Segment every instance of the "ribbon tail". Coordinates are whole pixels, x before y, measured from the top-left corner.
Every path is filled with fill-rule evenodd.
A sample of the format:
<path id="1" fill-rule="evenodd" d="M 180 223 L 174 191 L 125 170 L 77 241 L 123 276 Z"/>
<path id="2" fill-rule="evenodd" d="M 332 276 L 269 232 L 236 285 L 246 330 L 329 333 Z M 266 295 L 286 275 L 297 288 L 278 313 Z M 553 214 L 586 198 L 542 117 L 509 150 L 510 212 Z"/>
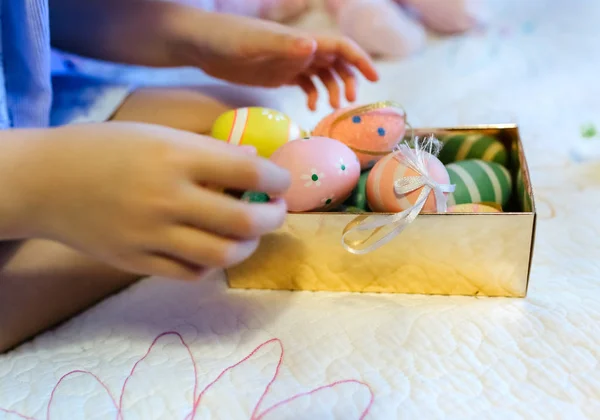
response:
<path id="1" fill-rule="evenodd" d="M 437 185 L 437 188 L 433 188 L 436 204 L 436 209 L 438 213 L 445 213 L 447 210 L 447 202 L 448 200 L 444 193 L 452 193 L 455 189 L 455 185 Z"/>
<path id="2" fill-rule="evenodd" d="M 363 255 L 373 251 L 388 243 L 399 234 L 415 220 L 422 210 L 430 192 L 430 188 L 424 187 L 416 203 L 410 208 L 400 213 L 390 216 L 383 217 L 379 221 L 368 223 L 362 223 L 355 227 L 348 226 L 342 236 L 342 246 L 349 252 L 356 255 Z M 369 240 L 385 226 L 390 225 L 396 225 L 391 231 L 371 245 L 361 249 L 357 247 L 363 244 Z M 354 231 L 361 231 L 374 229 L 374 231 L 365 239 L 349 244 L 347 240 L 347 235 Z"/>
<path id="3" fill-rule="evenodd" d="M 447 198 L 444 194 L 440 189 L 436 189 L 434 190 L 434 194 L 436 205 L 436 209 L 438 213 L 445 213 L 447 210 Z"/>

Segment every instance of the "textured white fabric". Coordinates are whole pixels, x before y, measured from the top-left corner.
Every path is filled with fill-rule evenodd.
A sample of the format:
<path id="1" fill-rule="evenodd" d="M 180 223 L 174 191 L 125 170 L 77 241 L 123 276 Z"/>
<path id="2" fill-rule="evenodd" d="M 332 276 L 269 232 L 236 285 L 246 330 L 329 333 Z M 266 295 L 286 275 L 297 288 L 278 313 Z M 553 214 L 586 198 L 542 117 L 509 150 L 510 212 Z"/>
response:
<path id="1" fill-rule="evenodd" d="M 148 358 L 137 366 L 123 397 L 122 411 L 125 419 L 184 418 L 192 409 L 192 399 L 227 367 L 247 356 L 254 348 L 273 338 L 279 338 L 285 350 L 279 373 L 255 414 L 259 414 L 281 400 L 339 380 L 354 379 L 368 384 L 374 397 L 367 419 L 595 419 L 600 415 L 600 222 L 597 216 L 600 205 L 600 160 L 573 158 L 573 150 L 599 149 L 600 137 L 582 139 L 581 125 L 600 124 L 600 24 L 600 2 L 589 0 L 571 1 L 514 0 L 504 2 L 503 19 L 486 33 L 438 41 L 424 54 L 401 63 L 381 63 L 382 82 L 378 85 L 361 85 L 360 102 L 390 99 L 402 102 L 415 126 L 441 126 L 478 123 L 519 122 L 529 162 L 539 211 L 538 231 L 529 296 L 522 300 L 446 297 L 235 291 L 226 290 L 222 276 L 195 285 L 152 278 L 106 301 L 73 320 L 0 358 L 0 407 L 40 419 L 45 418 L 51 390 L 62 375 L 74 369 L 90 370 L 101 379 L 118 403 L 124 380 L 158 334 L 172 329 L 181 333 L 196 360 L 198 384 L 194 394 L 194 371 L 189 356 L 175 335 L 162 337 Z M 244 363 L 223 376 L 203 396 L 195 418 L 249 419 L 262 393 L 273 376 L 281 352 L 278 342 L 270 342 Z M 303 419 L 359 418 L 370 402 L 368 386 L 349 381 L 287 403 L 267 413 L 264 418 Z M 56 390 L 50 411 L 52 419 L 113 419 L 117 413 L 105 390 L 91 377 L 80 374 L 65 380 Z M 317 115 L 304 110 L 302 94 L 292 89 L 280 96 L 283 109 L 309 128 L 327 111 L 325 98 Z M 0 419 L 19 418 L 0 411 Z"/>

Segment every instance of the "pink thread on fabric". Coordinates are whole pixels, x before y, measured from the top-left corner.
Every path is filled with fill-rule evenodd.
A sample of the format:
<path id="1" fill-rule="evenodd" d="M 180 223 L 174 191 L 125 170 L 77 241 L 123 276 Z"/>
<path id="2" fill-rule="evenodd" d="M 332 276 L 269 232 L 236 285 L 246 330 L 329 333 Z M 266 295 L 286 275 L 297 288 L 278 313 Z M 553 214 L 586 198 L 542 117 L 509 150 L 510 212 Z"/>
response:
<path id="1" fill-rule="evenodd" d="M 24 415 L 16 411 L 2 408 L 0 408 L 0 412 L 1 412 L 14 415 L 19 417 L 23 419 L 30 420 L 35 420 L 35 418 Z"/>
<path id="2" fill-rule="evenodd" d="M 193 367 L 194 377 L 194 383 L 193 400 L 191 412 L 185 416 L 184 420 L 194 420 L 203 396 L 228 372 L 246 362 L 264 347 L 276 342 L 280 349 L 280 355 L 272 377 L 259 398 L 250 416 L 250 420 L 260 420 L 274 410 L 303 397 L 309 396 L 326 389 L 332 389 L 339 385 L 352 383 L 366 387 L 370 396 L 367 406 L 360 415 L 359 420 L 364 419 L 371 409 L 374 402 L 374 393 L 368 384 L 354 379 L 340 380 L 314 389 L 306 392 L 296 394 L 273 405 L 260 412 L 261 406 L 278 376 L 283 363 L 284 349 L 281 339 L 275 338 L 271 339 L 261 344 L 245 357 L 236 363 L 226 368 L 198 394 L 197 363 L 193 356 L 191 349 L 179 332 L 169 331 L 159 335 L 154 339 L 146 352 L 133 366 L 123 384 L 118 401 L 112 394 L 104 382 L 96 375 L 91 372 L 83 370 L 73 370 L 60 377 L 51 392 L 46 411 L 46 420 L 50 420 L 50 414 L 57 390 L 63 381 L 71 375 L 80 374 L 88 375 L 98 382 L 106 392 L 116 410 L 116 420 L 123 420 L 123 400 L 128 382 L 133 376 L 139 364 L 147 358 L 159 340 L 163 337 L 171 335 L 176 336 L 189 355 Z M 32 420 L 36 419 L 13 410 L 5 409 L 0 407 L 0 412 L 15 415 L 23 419 Z"/>
<path id="3" fill-rule="evenodd" d="M 117 407 L 116 401 L 112 394 L 106 385 L 102 381 L 99 377 L 92 373 L 88 371 L 80 370 L 74 370 L 67 373 L 60 377 L 58 381 L 52 389 L 47 407 L 46 414 L 46 418 L 50 420 L 50 413 L 51 407 L 55 397 L 55 394 L 58 388 L 63 381 L 70 376 L 78 373 L 91 376 L 93 378 L 104 388 L 111 400 L 114 406 Z"/>
<path id="4" fill-rule="evenodd" d="M 193 395 L 195 396 L 197 392 L 198 381 L 197 376 L 197 365 L 190 348 L 183 338 L 179 333 L 170 331 L 172 332 L 165 332 L 159 335 L 154 339 L 149 348 L 142 358 L 137 361 L 132 368 L 129 374 L 126 378 L 124 382 L 121 390 L 121 394 L 119 399 L 117 420 L 122 420 L 122 413 L 123 397 L 125 393 L 127 383 L 130 380 L 139 364 L 146 359 L 159 339 L 167 335 L 173 335 L 177 336 L 179 340 L 186 350 L 192 362 L 193 369 L 194 375 L 194 384 Z"/>

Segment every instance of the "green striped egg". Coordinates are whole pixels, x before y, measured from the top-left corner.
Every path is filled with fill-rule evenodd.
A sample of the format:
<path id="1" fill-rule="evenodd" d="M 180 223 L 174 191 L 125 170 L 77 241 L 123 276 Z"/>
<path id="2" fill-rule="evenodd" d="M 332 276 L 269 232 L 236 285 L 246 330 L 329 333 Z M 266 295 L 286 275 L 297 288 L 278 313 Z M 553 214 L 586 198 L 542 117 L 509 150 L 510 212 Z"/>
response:
<path id="1" fill-rule="evenodd" d="M 443 139 L 443 146 L 438 157 L 444 164 L 448 164 L 460 161 L 472 159 L 479 159 L 484 161 L 493 162 L 506 166 L 508 161 L 508 154 L 504 145 L 498 140 L 490 136 L 479 134 L 459 134 L 452 135 Z"/>
<path id="2" fill-rule="evenodd" d="M 527 212 L 531 212 L 533 207 L 531 199 L 525 187 L 522 170 L 519 170 L 516 179 L 516 191 L 518 195 L 519 201 L 520 206 L 521 204 L 522 211 Z"/>
<path id="3" fill-rule="evenodd" d="M 457 204 L 476 203 L 496 203 L 504 207 L 508 202 L 512 192 L 512 181 L 511 176 L 507 169 L 501 165 L 493 162 L 487 162 L 477 159 L 473 159 L 453 163 L 446 166 L 450 177 L 450 182 L 455 185 L 455 191 L 448 196 L 448 206 L 452 206 Z"/>

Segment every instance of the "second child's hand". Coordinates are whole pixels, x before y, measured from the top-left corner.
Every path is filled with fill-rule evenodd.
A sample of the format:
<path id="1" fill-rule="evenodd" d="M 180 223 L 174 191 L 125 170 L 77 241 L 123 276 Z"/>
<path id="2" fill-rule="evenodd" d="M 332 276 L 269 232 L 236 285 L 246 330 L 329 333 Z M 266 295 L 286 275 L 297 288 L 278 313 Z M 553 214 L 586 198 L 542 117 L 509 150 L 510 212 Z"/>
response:
<path id="1" fill-rule="evenodd" d="M 348 38 L 329 35 L 317 35 L 276 23 L 247 17 L 207 12 L 198 8 L 174 2 L 131 0 L 50 0 L 50 14 L 53 45 L 62 50 L 97 59 L 126 64 L 156 67 L 168 67 L 191 66 L 199 68 L 211 76 L 229 82 L 253 86 L 274 87 L 291 85 L 300 87 L 308 95 L 308 108 L 315 110 L 318 97 L 315 81 L 320 80 L 328 92 L 330 105 L 335 108 L 339 107 L 342 93 L 350 103 L 356 99 L 357 72 L 361 74 L 370 82 L 378 81 L 378 74 L 369 55 Z"/>
<path id="2" fill-rule="evenodd" d="M 199 11 L 182 18 L 178 29 L 180 42 L 176 43 L 175 53 L 182 64 L 199 67 L 212 77 L 239 84 L 269 87 L 297 85 L 308 95 L 308 107 L 315 111 L 318 95 L 315 80 L 320 80 L 328 92 L 330 105 L 335 108 L 341 107 L 341 94 L 350 102 L 356 100 L 357 71 L 373 83 L 378 80 L 378 75 L 370 57 L 352 41 L 343 37 L 324 35 L 313 35 L 297 29 L 274 23 L 245 17 L 210 13 Z"/>

